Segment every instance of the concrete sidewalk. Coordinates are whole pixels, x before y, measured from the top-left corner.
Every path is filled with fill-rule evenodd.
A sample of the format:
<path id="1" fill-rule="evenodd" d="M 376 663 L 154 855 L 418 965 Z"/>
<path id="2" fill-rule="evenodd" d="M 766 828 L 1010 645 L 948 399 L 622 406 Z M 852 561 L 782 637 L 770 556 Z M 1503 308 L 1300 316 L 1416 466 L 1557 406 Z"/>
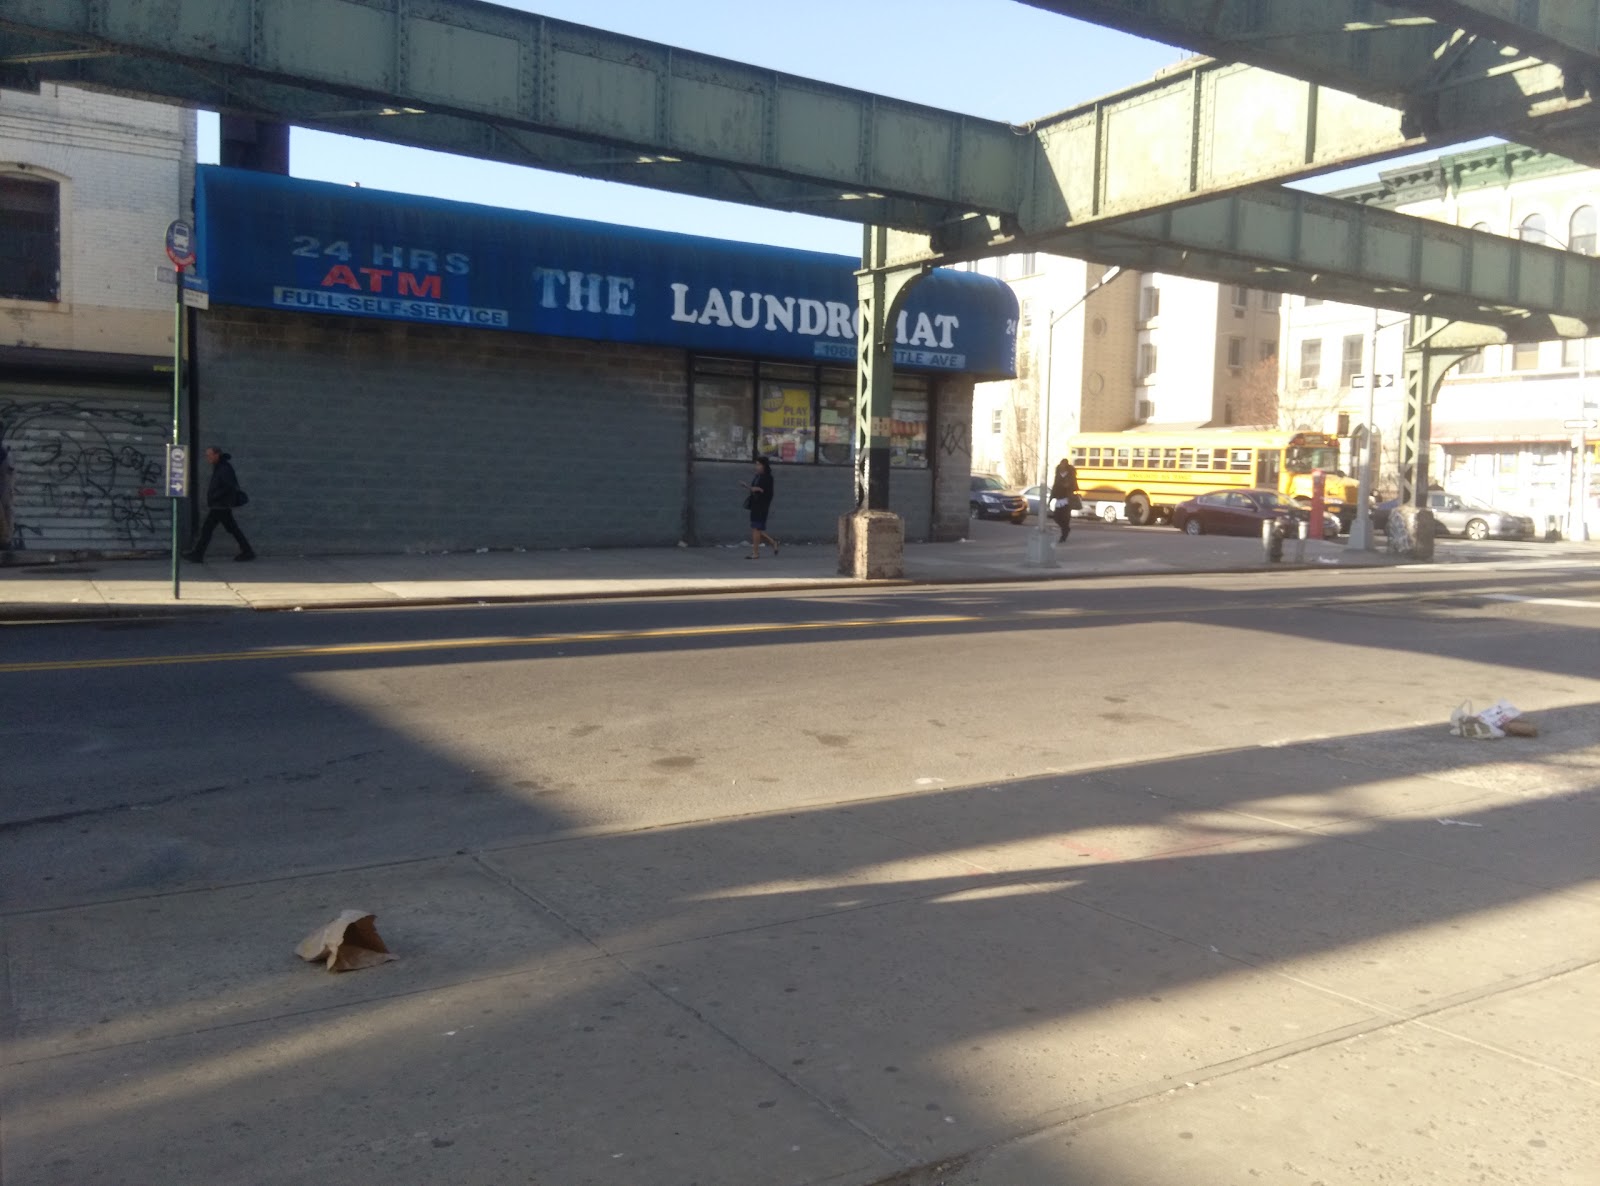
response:
<path id="1" fill-rule="evenodd" d="M 203 565 L 181 562 L 179 596 L 174 598 L 170 561 L 166 557 L 125 559 L 58 557 L 55 563 L 37 563 L 35 554 L 15 553 L 0 570 L 0 619 L 176 613 L 223 608 L 265 610 L 475 603 L 746 592 L 857 586 L 868 583 L 838 573 L 836 548 L 825 544 L 789 544 L 777 555 L 749 561 L 746 546 L 554 550 L 395 555 L 263 556 L 251 564 L 237 564 L 221 549 Z M 1086 525 L 1057 551 L 1058 566 L 1044 569 L 1026 563 L 1026 531 L 1010 531 L 957 542 L 906 545 L 904 584 L 929 584 L 1056 579 L 1088 576 L 1393 565 L 1400 559 L 1381 552 L 1353 553 L 1340 542 L 1306 541 L 1304 560 L 1296 564 L 1294 543 L 1287 546 L 1285 563 L 1267 565 L 1258 540 L 1211 537 L 1192 540 L 1173 532 Z"/>

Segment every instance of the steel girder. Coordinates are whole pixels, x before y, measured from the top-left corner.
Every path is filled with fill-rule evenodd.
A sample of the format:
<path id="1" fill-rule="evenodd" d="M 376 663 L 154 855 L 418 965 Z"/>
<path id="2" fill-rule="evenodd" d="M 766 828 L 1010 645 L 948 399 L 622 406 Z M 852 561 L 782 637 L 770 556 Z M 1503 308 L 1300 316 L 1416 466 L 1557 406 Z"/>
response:
<path id="1" fill-rule="evenodd" d="M 966 211 L 1011 211 L 1021 177 L 1024 139 L 1009 125 L 814 81 L 472 0 L 0 0 L 0 85 L 25 86 L 46 79 L 159 98 L 282 122 L 730 200 L 875 223 L 931 227 Z"/>
<path id="2" fill-rule="evenodd" d="M 1044 249 L 1144 271 L 1160 271 L 1386 309 L 1409 311 L 1476 325 L 1473 344 L 1588 336 L 1600 328 L 1600 260 L 1506 237 L 1297 191 L 1260 189 L 1043 238 Z"/>
<path id="3" fill-rule="evenodd" d="M 1032 6 L 1311 81 L 1401 110 L 1407 136 L 1424 135 L 1437 144 L 1491 133 L 1569 156 L 1600 168 L 1600 137 L 1586 92 L 1595 75 L 1593 60 L 1597 3 L 1592 0 L 1551 0 L 1539 5 L 1516 0 L 1036 0 L 1020 0 Z"/>
<path id="4" fill-rule="evenodd" d="M 305 126 L 734 201 L 929 232 L 949 229 L 971 214 L 997 217 L 1012 236 L 1039 233 L 1348 165 L 1419 147 L 1390 107 L 1273 70 L 1201 60 L 1113 96 L 1019 127 L 917 105 L 469 0 L 0 0 L 0 84 L 17 86 L 52 80 L 154 97 Z M 1511 123 L 1560 121 L 1587 103 L 1562 96 L 1558 67 L 1520 61 L 1461 90 L 1437 142 L 1480 135 Z M 1313 70 L 1315 43 L 1302 54 L 1278 55 L 1296 70 L 1352 82 L 1350 70 Z M 1430 42 L 1425 30 L 1401 25 L 1407 49 L 1394 53 L 1396 73 Z M 1176 0 L 1058 6 L 1062 8 L 1177 10 Z M 1267 12 L 1315 13 L 1356 0 L 1305 3 L 1274 0 Z M 1207 0 L 1227 25 L 1234 4 Z"/>

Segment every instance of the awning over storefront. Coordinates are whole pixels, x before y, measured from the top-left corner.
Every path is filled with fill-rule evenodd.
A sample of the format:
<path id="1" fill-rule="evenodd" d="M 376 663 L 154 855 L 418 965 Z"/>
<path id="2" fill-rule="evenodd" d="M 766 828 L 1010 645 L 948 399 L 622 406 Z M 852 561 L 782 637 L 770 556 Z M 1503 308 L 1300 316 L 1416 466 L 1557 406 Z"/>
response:
<path id="1" fill-rule="evenodd" d="M 853 366 L 856 352 L 856 260 L 848 257 L 752 245 L 293 179 L 206 165 L 197 174 L 198 269 L 215 304 L 481 328 Z M 1014 377 L 1017 301 L 1005 283 L 972 273 L 939 269 L 913 286 L 897 327 L 895 365 L 910 370 L 968 373 L 983 379 Z"/>
<path id="2" fill-rule="evenodd" d="M 1565 443 L 1571 440 L 1572 431 L 1564 428 L 1560 422 L 1549 418 L 1528 418 L 1522 419 L 1435 421 L 1431 427 L 1430 440 L 1435 445 L 1478 444 Z"/>

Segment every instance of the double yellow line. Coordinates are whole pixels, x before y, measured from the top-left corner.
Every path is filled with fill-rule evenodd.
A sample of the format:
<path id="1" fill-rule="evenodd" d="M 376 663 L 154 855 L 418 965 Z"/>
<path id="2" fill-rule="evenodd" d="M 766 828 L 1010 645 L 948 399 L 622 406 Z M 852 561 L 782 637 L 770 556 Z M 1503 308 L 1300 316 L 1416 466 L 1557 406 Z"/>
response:
<path id="1" fill-rule="evenodd" d="M 557 645 L 727 637 L 873 628 L 887 628 L 974 623 L 986 619 L 973 615 L 934 615 L 871 619 L 857 619 L 788 623 L 766 623 L 518 636 L 506 636 L 263 648 L 258 650 L 116 658 L 60 660 L 0 664 L 0 674 L 71 671 L 312 658 L 415 654 L 517 647 L 547 647 Z"/>

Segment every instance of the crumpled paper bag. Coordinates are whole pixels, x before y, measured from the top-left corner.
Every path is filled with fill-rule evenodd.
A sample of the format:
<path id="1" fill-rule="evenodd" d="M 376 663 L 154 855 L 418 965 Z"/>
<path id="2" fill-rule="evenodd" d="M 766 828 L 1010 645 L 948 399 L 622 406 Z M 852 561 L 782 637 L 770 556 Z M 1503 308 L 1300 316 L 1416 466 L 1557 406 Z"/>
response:
<path id="1" fill-rule="evenodd" d="M 331 922 L 317 929 L 297 946 L 296 954 L 310 963 L 325 959 L 327 970 L 335 972 L 372 967 L 398 958 L 388 950 L 375 928 L 375 915 L 357 910 L 345 910 Z"/>

